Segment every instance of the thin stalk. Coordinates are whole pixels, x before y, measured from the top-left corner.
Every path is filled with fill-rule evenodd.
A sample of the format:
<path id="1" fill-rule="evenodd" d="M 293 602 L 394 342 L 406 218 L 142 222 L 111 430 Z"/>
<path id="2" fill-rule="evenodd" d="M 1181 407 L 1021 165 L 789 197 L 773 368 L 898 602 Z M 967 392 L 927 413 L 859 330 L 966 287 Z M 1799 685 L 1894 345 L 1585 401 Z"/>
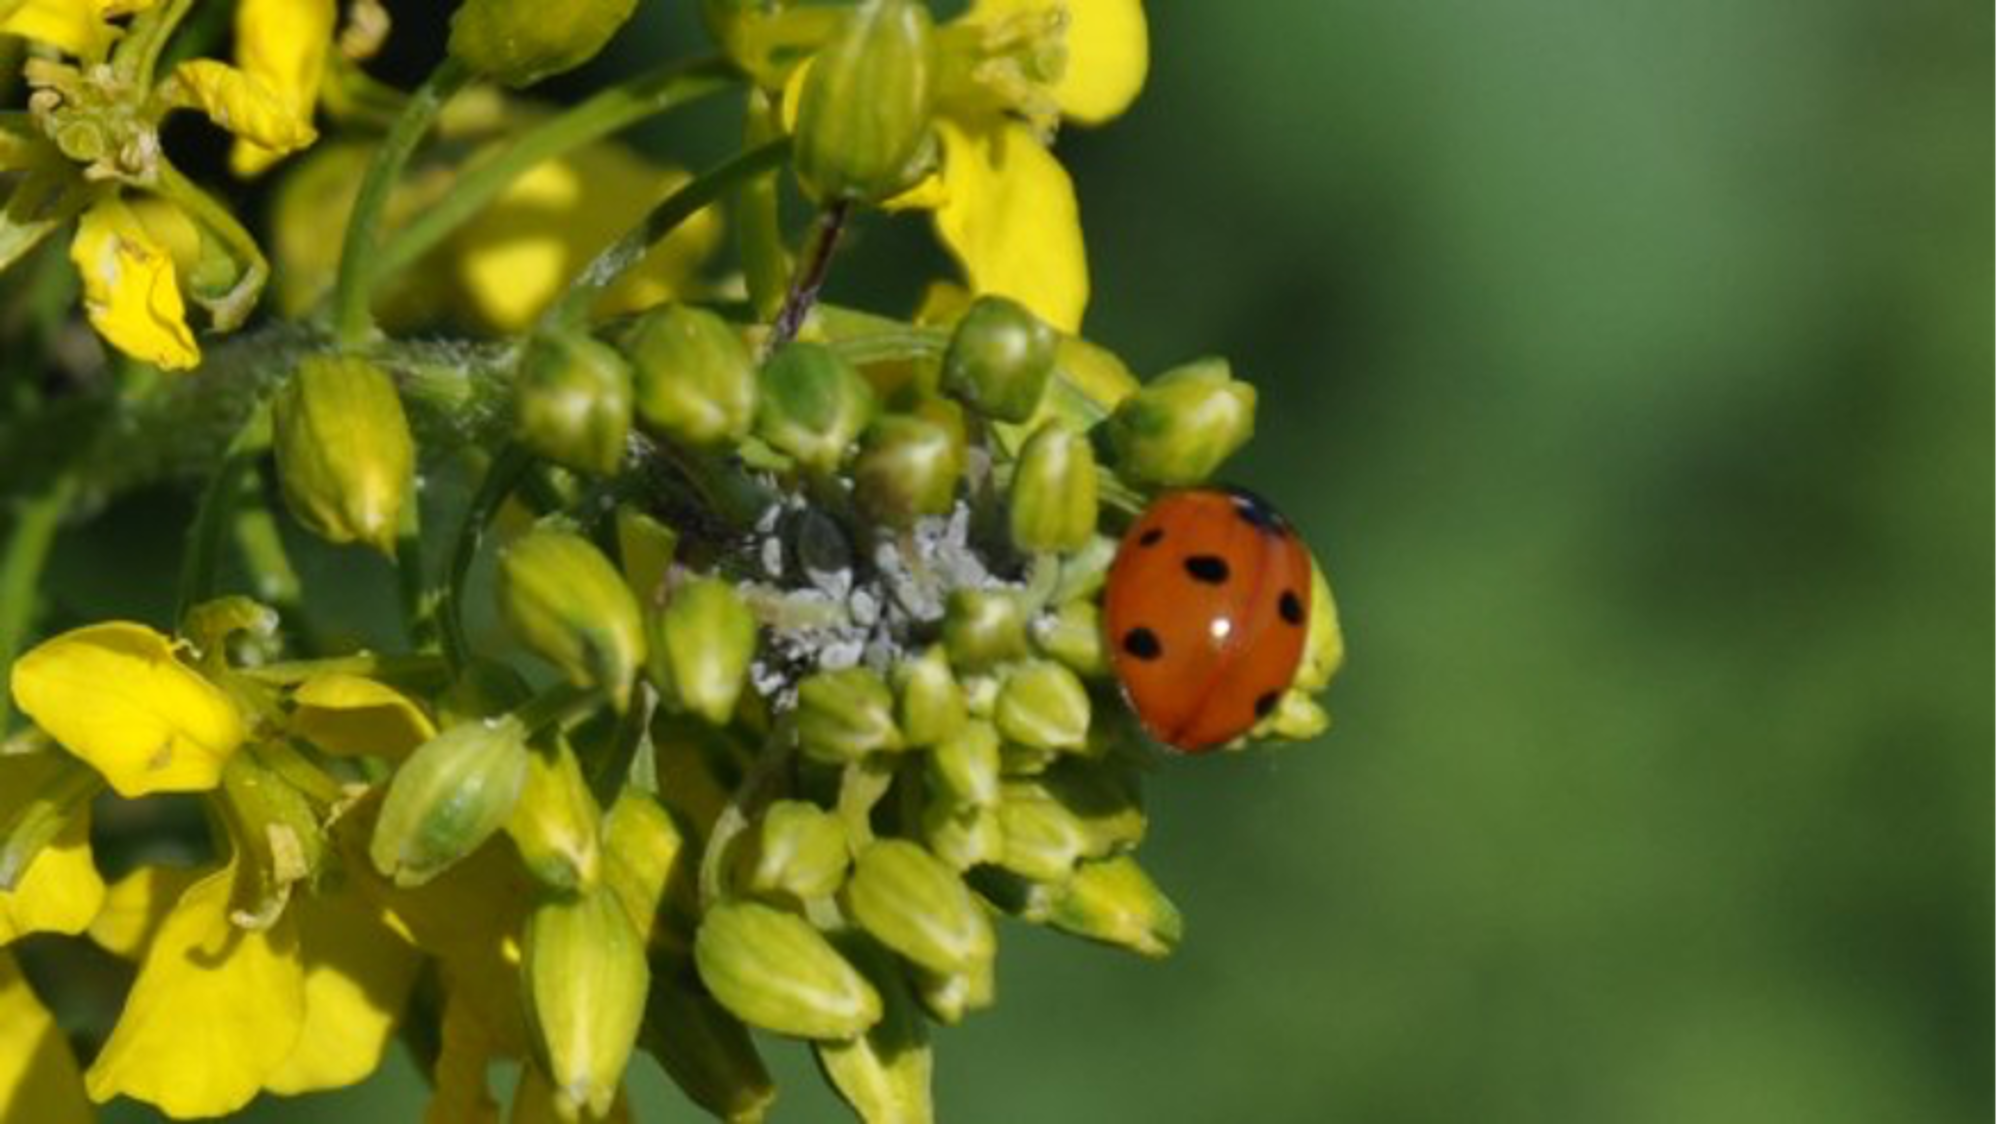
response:
<path id="1" fill-rule="evenodd" d="M 232 525 L 234 508 L 247 474 L 253 471 L 271 442 L 269 407 L 259 402 L 235 434 L 222 461 L 202 494 L 184 551 L 175 621 L 181 621 L 192 607 L 213 597 L 217 591 L 222 558 Z"/>
<path id="2" fill-rule="evenodd" d="M 739 188 L 731 206 L 739 255 L 752 308 L 758 321 L 774 320 L 782 306 L 791 267 L 780 226 L 778 173 L 772 171 L 751 179 Z M 783 134 L 769 94 L 754 86 L 747 97 L 744 142 L 747 147 L 761 145 Z"/>
<path id="3" fill-rule="evenodd" d="M 778 166 L 789 155 L 789 139 L 780 139 L 740 154 L 695 178 L 655 207 L 640 223 L 600 253 L 571 282 L 564 294 L 543 316 L 542 330 L 570 328 L 581 324 L 598 298 L 657 243 L 688 219 L 755 176 Z"/>
<path id="4" fill-rule="evenodd" d="M 112 61 L 114 69 L 139 89 L 149 89 L 153 86 L 155 67 L 171 36 L 192 7 L 194 0 L 168 0 L 140 13 L 133 21 L 127 33 L 114 51 Z"/>
<path id="5" fill-rule="evenodd" d="M 767 352 L 773 352 L 795 338 L 809 314 L 826 279 L 849 213 L 849 204 L 842 201 L 829 205 L 821 214 L 816 224 L 812 241 L 793 278 L 766 345 Z"/>
<path id="6" fill-rule="evenodd" d="M 389 276 L 409 266 L 479 213 L 520 177 L 539 165 L 642 121 L 694 102 L 735 85 L 740 80 L 724 60 L 707 58 L 690 62 L 682 61 L 633 77 L 524 132 L 508 148 L 488 160 L 463 171 L 445 197 L 386 240 L 371 269 L 375 276 Z"/>
<path id="7" fill-rule="evenodd" d="M 535 462 L 521 446 L 509 442 L 488 466 L 477 492 L 467 508 L 455 536 L 451 555 L 435 594 L 439 604 L 438 615 L 446 658 L 455 670 L 464 668 L 471 651 L 464 629 L 462 610 L 463 587 L 489 526 Z"/>
<path id="8" fill-rule="evenodd" d="M 270 274 L 269 265 L 256 241 L 227 209 L 163 158 L 158 163 L 158 186 L 162 195 L 176 204 L 199 224 L 221 239 L 243 271 L 227 294 L 215 299 L 195 298 L 209 313 L 216 331 L 231 331 L 247 320 L 261 296 Z"/>
<path id="9" fill-rule="evenodd" d="M 430 129 L 445 103 L 473 77 L 471 70 L 448 56 L 412 95 L 379 147 L 361 183 L 346 229 L 334 295 L 334 328 L 337 341 L 345 348 L 354 348 L 365 342 L 374 327 L 370 299 L 373 283 L 379 272 L 375 266 L 376 237 L 389 194 L 419 144 Z"/>
<path id="10" fill-rule="evenodd" d="M 29 629 L 38 600 L 37 589 L 63 515 L 76 489 L 75 476 L 65 473 L 57 477 L 44 492 L 23 503 L 0 559 L 0 668 L 11 668 Z M 12 692 L 0 690 L 0 735 L 4 735 L 11 720 Z"/>

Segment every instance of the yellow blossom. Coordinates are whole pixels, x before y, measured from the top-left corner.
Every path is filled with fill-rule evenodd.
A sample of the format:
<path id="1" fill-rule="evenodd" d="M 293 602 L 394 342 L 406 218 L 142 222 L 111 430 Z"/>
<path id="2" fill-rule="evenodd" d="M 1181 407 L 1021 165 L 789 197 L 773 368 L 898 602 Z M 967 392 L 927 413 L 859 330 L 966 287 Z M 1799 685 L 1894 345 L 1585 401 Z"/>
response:
<path id="1" fill-rule="evenodd" d="M 368 755 L 401 758 L 438 733 L 433 722 L 408 696 L 375 680 L 348 674 L 330 673 L 317 675 L 300 685 L 293 695 L 295 707 L 290 727 L 297 735 L 326 752 L 341 756 Z"/>
<path id="2" fill-rule="evenodd" d="M 103 58 L 119 35 L 119 30 L 107 21 L 110 6 L 100 0 L 0 0 L 0 34 L 11 35 L 52 46 L 68 54 L 93 62 Z M 145 6 L 128 4 L 125 9 L 131 10 Z"/>
<path id="3" fill-rule="evenodd" d="M 83 1084 L 67 1039 L 32 990 L 10 951 L 0 948 L 0 1121 L 32 1121 L 36 1124 L 87 1124 L 94 1117 L 83 1093 Z"/>
<path id="4" fill-rule="evenodd" d="M 200 360 L 200 351 L 186 321 L 185 309 L 169 248 L 157 240 L 117 196 L 105 196 L 83 214 L 70 253 L 82 280 L 86 310 L 93 327 L 113 346 L 130 356 L 170 370 L 193 368 Z"/>
<path id="5" fill-rule="evenodd" d="M 219 127 L 236 135 L 239 139 L 280 154 L 309 146 L 317 135 L 308 117 L 301 117 L 299 109 L 262 77 L 215 60 L 197 59 L 180 64 L 175 73 L 182 100 L 203 112 Z"/>
<path id="6" fill-rule="evenodd" d="M 258 81 L 288 107 L 295 120 L 311 131 L 311 122 L 335 29 L 337 14 L 334 0 L 239 0 L 235 22 L 237 63 L 243 72 Z M 263 146 L 251 138 L 240 136 L 231 153 L 231 168 L 241 175 L 255 175 L 282 157 L 283 150 Z"/>
<path id="7" fill-rule="evenodd" d="M 34 858 L 13 890 L 0 892 L 0 947 L 32 933 L 78 934 L 91 924 L 105 898 L 105 887 L 94 866 L 89 841 L 89 816 L 86 808 L 78 812 Z"/>
<path id="8" fill-rule="evenodd" d="M 79 628 L 49 639 L 17 660 L 11 672 L 11 687 L 18 706 L 62 746 L 98 770 L 119 794 L 129 797 L 169 791 L 204 791 L 216 787 L 222 766 L 245 739 L 244 723 L 230 697 L 177 659 L 172 640 L 146 626 L 128 622 L 111 622 Z"/>

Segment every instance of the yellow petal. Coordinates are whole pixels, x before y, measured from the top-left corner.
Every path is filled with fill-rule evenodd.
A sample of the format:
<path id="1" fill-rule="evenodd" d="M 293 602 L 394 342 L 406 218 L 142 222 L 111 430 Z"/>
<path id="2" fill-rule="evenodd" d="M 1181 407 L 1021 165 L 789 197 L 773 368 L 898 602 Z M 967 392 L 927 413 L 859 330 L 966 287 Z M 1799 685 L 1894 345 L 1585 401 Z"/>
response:
<path id="1" fill-rule="evenodd" d="M 229 920 L 236 868 L 233 863 L 193 884 L 167 917 L 142 964 L 117 1025 L 85 1077 L 90 1098 L 102 1102 L 121 1094 L 150 1103 L 174 1117 L 222 1115 L 244 1106 L 293 1051 L 303 1025 L 305 1002 L 294 920 L 288 912 L 266 931 L 241 930 Z"/>
<path id="2" fill-rule="evenodd" d="M 84 808 L 37 854 L 13 892 L 0 892 L 0 946 L 32 933 L 78 934 L 91 924 L 105 898 L 105 886 L 94 866 L 89 840 L 89 813 Z"/>
<path id="3" fill-rule="evenodd" d="M 310 124 L 334 35 L 337 14 L 334 0 L 241 0 L 236 11 L 236 58 L 239 67 L 283 100 L 297 119 Z M 254 175 L 280 158 L 283 153 L 248 140 L 239 140 L 231 154 L 232 169 L 241 175 Z"/>
<path id="4" fill-rule="evenodd" d="M 1149 65 L 1148 29 L 1141 0 L 977 0 L 964 19 L 970 22 L 991 24 L 1012 16 L 1059 7 L 1065 10 L 1067 25 L 1065 36 L 1067 59 L 1061 80 L 1053 86 L 1053 94 L 1065 117 L 1087 124 L 1098 124 L 1124 112 L 1142 89 Z"/>
<path id="5" fill-rule="evenodd" d="M 116 197 L 106 197 L 84 213 L 70 253 L 81 277 L 86 309 L 93 327 L 110 344 L 126 354 L 166 369 L 192 369 L 200 360 L 200 351 L 186 323 L 184 306 L 169 252 Z"/>
<path id="6" fill-rule="evenodd" d="M 11 952 L 0 950 L 0 1120 L 55 1124 L 90 1124 L 94 1114 L 85 1098 L 77 1063 L 63 1033 L 29 986 Z"/>
<path id="7" fill-rule="evenodd" d="M 264 148 L 283 153 L 307 147 L 318 137 L 307 110 L 295 104 L 263 77 L 211 59 L 197 59 L 181 63 L 174 72 L 179 91 L 174 102 L 199 108 L 220 128 Z"/>
<path id="8" fill-rule="evenodd" d="M 343 1087 L 360 1082 L 379 1066 L 421 962 L 415 949 L 388 927 L 381 911 L 353 893 L 294 898 L 292 908 L 298 910 L 301 958 L 304 966 L 305 1019 L 294 1051 L 265 1082 L 266 1089 L 282 1095 Z"/>
<path id="9" fill-rule="evenodd" d="M 322 674 L 301 684 L 292 697 L 296 707 L 291 724 L 293 732 L 326 752 L 342 756 L 369 755 L 401 758 L 435 735 L 436 727 L 411 698 L 375 680 L 349 674 Z"/>
<path id="10" fill-rule="evenodd" d="M 1074 188 L 1066 171 L 1026 128 L 1009 123 L 972 131 L 953 121 L 938 122 L 945 149 L 943 173 L 948 197 L 934 215 L 940 236 L 966 270 L 972 290 L 979 294 L 996 293 L 1015 298 L 1060 331 L 1076 332 L 1089 297 L 1088 272 Z"/>
<path id="11" fill-rule="evenodd" d="M 0 34 L 13 35 L 55 47 L 68 54 L 90 61 L 101 60 L 119 35 L 118 29 L 105 21 L 104 5 L 98 0 L 16 0 L 12 3 L 0 0 Z"/>
<path id="12" fill-rule="evenodd" d="M 245 738 L 242 721 L 230 697 L 176 659 L 169 638 L 140 624 L 112 622 L 80 628 L 47 640 L 15 662 L 10 680 L 18 706 L 54 739 L 100 772 L 119 794 L 130 797 L 168 791 L 204 791 L 216 786 L 222 765 Z"/>
<path id="13" fill-rule="evenodd" d="M 153 865 L 137 868 L 111 886 L 100 910 L 89 926 L 89 937 L 106 951 L 126 959 L 138 959 L 187 889 L 207 872 L 198 868 Z"/>

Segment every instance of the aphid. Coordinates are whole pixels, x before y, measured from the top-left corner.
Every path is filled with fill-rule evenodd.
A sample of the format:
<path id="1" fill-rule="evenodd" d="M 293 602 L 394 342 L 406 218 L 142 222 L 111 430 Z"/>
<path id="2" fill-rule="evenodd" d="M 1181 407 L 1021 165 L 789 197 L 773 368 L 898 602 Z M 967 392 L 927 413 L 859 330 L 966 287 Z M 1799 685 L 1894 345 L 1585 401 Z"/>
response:
<path id="1" fill-rule="evenodd" d="M 1238 489 L 1199 489 L 1166 493 L 1155 500 L 1126 532 L 1110 570 L 1104 616 L 1114 669 L 1141 723 L 1157 740 L 1186 752 L 1205 751 L 1239 737 L 1271 712 L 1292 682 L 1303 654 L 1311 605 L 1312 569 L 1308 552 L 1291 526 L 1262 499 Z"/>

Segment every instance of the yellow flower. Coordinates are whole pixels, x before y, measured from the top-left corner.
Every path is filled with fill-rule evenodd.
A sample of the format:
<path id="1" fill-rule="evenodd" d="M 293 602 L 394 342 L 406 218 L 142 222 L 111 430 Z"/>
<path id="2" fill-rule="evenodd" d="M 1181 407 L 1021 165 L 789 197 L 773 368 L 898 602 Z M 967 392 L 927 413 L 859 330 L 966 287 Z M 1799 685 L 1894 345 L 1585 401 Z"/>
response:
<path id="1" fill-rule="evenodd" d="M 400 759 L 437 734 L 433 721 L 407 696 L 377 681 L 354 675 L 330 673 L 317 675 L 300 685 L 292 696 L 295 707 L 291 723 L 292 732 L 326 752 L 339 756 L 371 755 Z"/>
<path id="2" fill-rule="evenodd" d="M 105 887 L 94 866 L 89 841 L 89 815 L 86 809 L 79 811 L 36 856 L 12 891 L 0 891 L 0 947 L 33 933 L 77 934 L 92 924 L 105 898 Z"/>
<path id="3" fill-rule="evenodd" d="M 936 175 L 891 204 L 933 210 L 938 235 L 962 265 L 974 292 L 1012 296 L 1061 331 L 1076 332 L 1089 298 L 1088 271 L 1074 185 L 1046 145 L 1059 118 L 1094 125 L 1122 113 L 1142 87 L 1147 69 L 1147 30 L 1140 0 L 976 0 L 966 14 L 939 33 L 945 63 L 938 124 L 943 164 Z"/>
<path id="4" fill-rule="evenodd" d="M 230 696 L 178 660 L 172 640 L 142 624 L 111 622 L 80 628 L 47 640 L 17 660 L 11 672 L 11 689 L 19 707 L 58 743 L 99 771 L 119 794 L 129 797 L 169 791 L 204 791 L 216 787 L 222 766 L 246 738 L 243 720 Z"/>
<path id="5" fill-rule="evenodd" d="M 188 369 L 200 363 L 200 350 L 186 322 L 185 309 L 169 248 L 156 238 L 116 195 L 106 195 L 84 213 L 70 251 L 83 283 L 85 307 L 93 327 L 113 346 L 131 356 L 169 370 Z"/>
<path id="6" fill-rule="evenodd" d="M 91 1099 L 101 1102 L 122 1094 L 146 1101 L 175 1117 L 220 1115 L 241 1107 L 260 1091 L 290 1094 L 354 1084 L 377 1068 L 417 969 L 417 956 L 374 907 L 352 895 L 301 896 L 267 929 L 244 928 L 232 910 L 238 867 L 235 862 L 207 873 L 141 868 L 112 888 L 103 921 L 91 933 L 110 950 L 129 957 L 144 948 L 139 972 L 118 1023 L 84 1079 Z"/>
<path id="7" fill-rule="evenodd" d="M 84 1095 L 78 1067 L 66 1038 L 32 990 L 10 951 L 0 948 L 0 1121 L 31 1121 L 41 1124 L 88 1124 L 94 1117 Z"/>
<path id="8" fill-rule="evenodd" d="M 333 38 L 337 15 L 334 0 L 240 0 L 235 20 L 237 62 L 245 74 L 261 84 L 283 103 L 311 141 L 311 123 Z M 286 153 L 281 147 L 267 147 L 241 135 L 231 152 L 231 167 L 240 175 L 250 176 L 262 172 Z"/>
<path id="9" fill-rule="evenodd" d="M 120 30 L 108 22 L 108 17 L 149 7 L 150 0 L 110 4 L 102 0 L 0 0 L 0 34 L 12 35 L 53 46 L 71 55 L 93 62 L 102 60 L 120 34 Z"/>

